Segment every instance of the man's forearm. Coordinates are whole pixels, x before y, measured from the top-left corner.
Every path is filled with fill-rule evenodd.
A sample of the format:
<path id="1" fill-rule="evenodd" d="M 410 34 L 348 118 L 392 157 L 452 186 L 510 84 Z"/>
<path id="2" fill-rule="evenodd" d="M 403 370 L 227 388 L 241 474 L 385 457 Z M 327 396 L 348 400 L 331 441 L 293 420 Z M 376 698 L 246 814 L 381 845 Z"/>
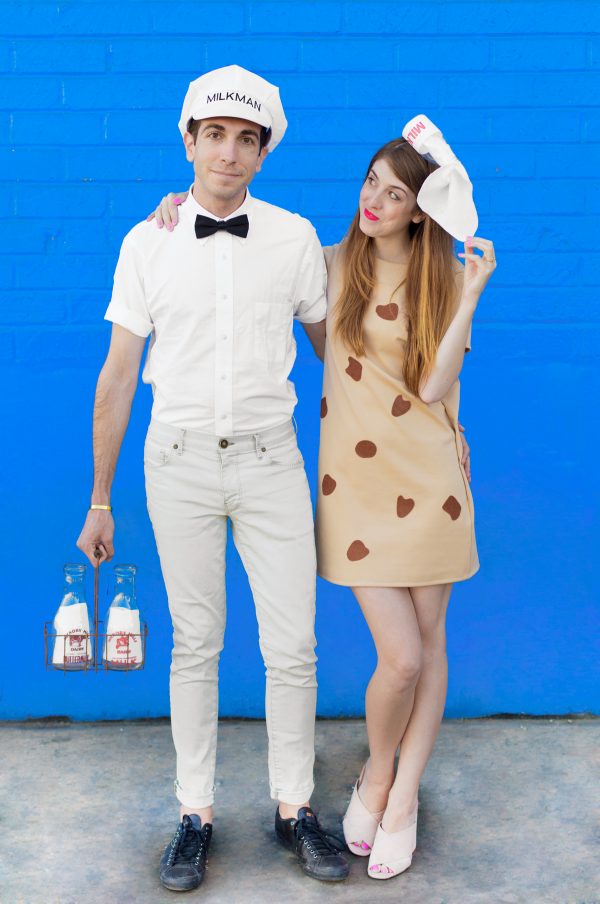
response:
<path id="1" fill-rule="evenodd" d="M 92 493 L 91 504 L 109 504 L 111 488 L 122 442 L 129 420 L 132 402 L 137 384 L 129 377 L 123 377 L 105 366 L 101 372 L 97 384 L 94 407 L 93 428 L 94 483 Z"/>

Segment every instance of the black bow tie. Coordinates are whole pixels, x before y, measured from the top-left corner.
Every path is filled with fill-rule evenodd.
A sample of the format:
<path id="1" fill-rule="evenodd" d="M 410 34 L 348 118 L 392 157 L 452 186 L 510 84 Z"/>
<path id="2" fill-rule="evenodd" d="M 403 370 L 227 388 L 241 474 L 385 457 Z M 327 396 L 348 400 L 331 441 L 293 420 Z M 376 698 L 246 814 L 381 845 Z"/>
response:
<path id="1" fill-rule="evenodd" d="M 198 239 L 209 236 L 220 230 L 224 230 L 232 234 L 244 238 L 248 235 L 249 223 L 247 215 L 242 215 L 226 220 L 217 220 L 201 215 L 197 215 L 195 223 L 195 234 Z"/>

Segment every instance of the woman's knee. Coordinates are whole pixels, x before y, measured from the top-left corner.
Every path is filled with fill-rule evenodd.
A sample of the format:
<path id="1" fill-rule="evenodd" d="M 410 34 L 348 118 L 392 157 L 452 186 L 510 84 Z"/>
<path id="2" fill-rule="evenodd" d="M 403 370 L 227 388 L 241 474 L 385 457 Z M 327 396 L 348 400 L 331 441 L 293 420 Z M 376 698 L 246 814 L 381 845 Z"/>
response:
<path id="1" fill-rule="evenodd" d="M 413 651 L 380 657 L 378 662 L 378 666 L 384 674 L 386 682 L 396 690 L 403 691 L 415 686 L 419 679 L 423 665 L 423 651 L 420 647 Z"/>

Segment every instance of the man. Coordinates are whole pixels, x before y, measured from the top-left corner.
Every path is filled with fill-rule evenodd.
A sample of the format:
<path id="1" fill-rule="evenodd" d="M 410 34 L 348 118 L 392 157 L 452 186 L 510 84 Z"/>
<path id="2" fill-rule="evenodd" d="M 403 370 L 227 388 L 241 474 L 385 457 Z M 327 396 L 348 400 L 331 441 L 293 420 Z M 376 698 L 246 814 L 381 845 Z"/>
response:
<path id="1" fill-rule="evenodd" d="M 174 632 L 170 685 L 172 732 L 177 755 L 176 795 L 180 803 L 180 823 L 160 863 L 160 879 L 168 889 L 185 890 L 198 887 L 204 875 L 212 830 L 218 701 L 217 673 L 225 623 L 225 550 L 228 519 L 251 585 L 259 624 L 259 642 L 265 663 L 270 793 L 278 802 L 275 821 L 278 841 L 295 851 L 304 871 L 316 878 L 335 881 L 348 876 L 348 864 L 312 812 L 316 687 L 314 646 L 315 556 L 311 497 L 291 418 L 297 395 L 288 377 L 295 358 L 293 319 L 301 321 L 316 351 L 322 354 L 326 308 L 324 259 L 314 228 L 306 219 L 250 197 L 247 187 L 281 139 L 287 126 L 277 87 L 235 65 L 208 73 L 189 84 L 179 125 L 195 182 L 181 209 L 181 226 L 173 234 L 145 221 L 136 225 L 124 239 L 115 273 L 113 294 L 105 317 L 113 323 L 110 349 L 98 381 L 94 411 L 94 484 L 91 507 L 77 544 L 94 564 L 112 558 L 114 526 L 110 506 L 110 488 L 129 415 L 146 337 L 152 335 L 142 379 L 152 385 L 154 402 L 144 453 L 147 500 L 167 591 Z"/>

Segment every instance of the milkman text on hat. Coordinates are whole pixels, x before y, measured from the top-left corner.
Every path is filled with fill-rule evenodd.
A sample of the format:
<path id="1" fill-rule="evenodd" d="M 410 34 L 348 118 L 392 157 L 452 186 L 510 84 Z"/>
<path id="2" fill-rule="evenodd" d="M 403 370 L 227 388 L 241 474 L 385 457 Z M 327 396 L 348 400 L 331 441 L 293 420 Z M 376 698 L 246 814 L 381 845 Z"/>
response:
<path id="1" fill-rule="evenodd" d="M 236 65 L 231 65 L 207 73 L 191 82 L 185 97 L 179 122 L 179 127 L 182 137 L 187 130 L 190 119 L 198 120 L 210 118 L 231 117 L 252 121 L 272 131 L 267 145 L 269 152 L 273 151 L 284 135 L 287 125 L 277 86 L 273 85 L 258 75 Z"/>

